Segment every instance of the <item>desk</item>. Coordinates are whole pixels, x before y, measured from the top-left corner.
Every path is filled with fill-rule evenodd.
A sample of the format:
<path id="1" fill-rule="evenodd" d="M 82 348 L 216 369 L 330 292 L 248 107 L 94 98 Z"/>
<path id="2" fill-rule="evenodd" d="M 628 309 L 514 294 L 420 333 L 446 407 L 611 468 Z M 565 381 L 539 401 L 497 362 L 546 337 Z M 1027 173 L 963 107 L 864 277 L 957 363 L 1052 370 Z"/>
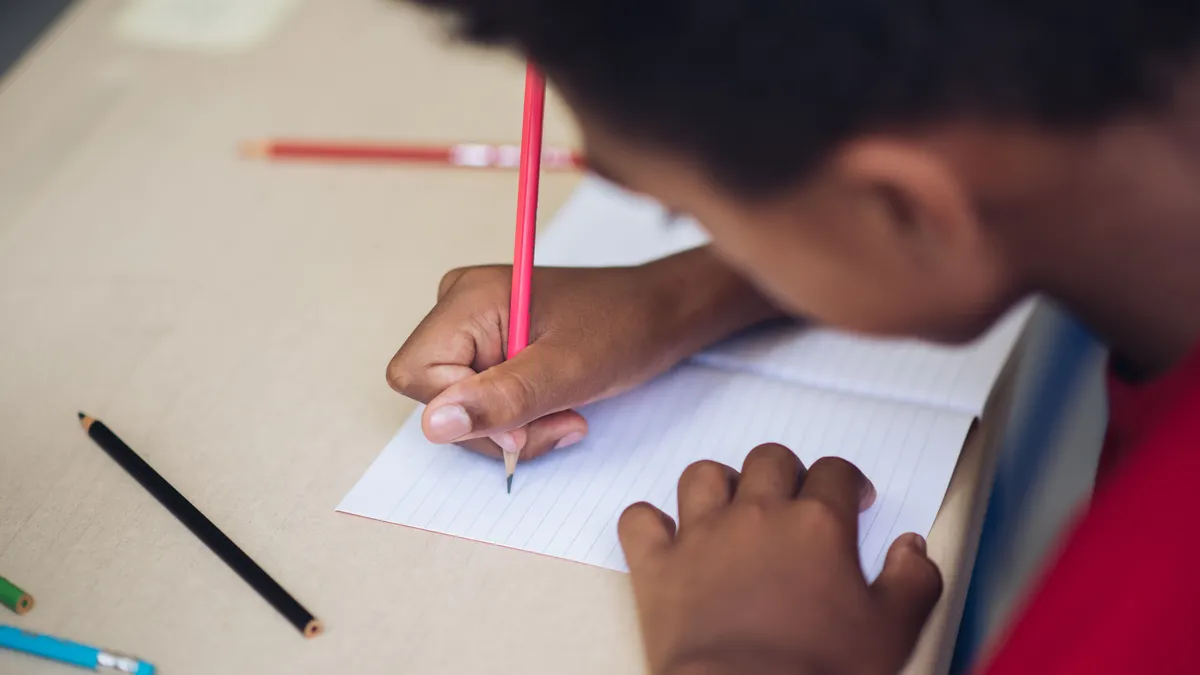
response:
<path id="1" fill-rule="evenodd" d="M 520 128 L 523 71 L 519 64 L 450 47 L 410 12 L 379 0 L 312 0 L 301 4 L 258 49 L 231 55 L 160 51 L 120 43 L 109 30 L 120 2 L 87 0 L 77 5 L 0 87 L 0 476 L 0 571 L 38 596 L 35 612 L 6 622 L 144 656 L 166 673 L 634 673 L 642 668 L 632 601 L 624 575 L 337 514 L 333 510 L 413 407 L 385 387 L 383 370 L 390 356 L 431 305 L 441 272 L 461 264 L 503 260 L 510 250 L 516 175 L 449 170 L 253 163 L 235 157 L 237 142 L 271 134 L 512 141 Z M 88 440 L 77 425 L 77 409 L 102 418 L 326 623 L 327 634 L 311 642 L 302 638 Z M 945 668 L 982 512 L 1000 414 L 991 414 L 969 442 L 929 544 L 947 579 L 947 592 L 910 672 L 939 672 Z M 578 177 L 552 174 L 544 179 L 543 222 L 563 203 Z M 546 143 L 570 144 L 575 138 L 560 104 L 550 101 Z M 2 672 L 61 673 L 63 668 L 0 652 Z"/>

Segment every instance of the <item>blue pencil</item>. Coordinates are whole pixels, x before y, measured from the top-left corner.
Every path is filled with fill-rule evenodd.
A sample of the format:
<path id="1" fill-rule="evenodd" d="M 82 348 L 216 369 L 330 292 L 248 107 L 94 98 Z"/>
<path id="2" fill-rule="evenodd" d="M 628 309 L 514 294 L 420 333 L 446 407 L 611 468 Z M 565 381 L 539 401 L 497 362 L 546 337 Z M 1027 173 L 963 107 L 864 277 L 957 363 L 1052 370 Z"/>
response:
<path id="1" fill-rule="evenodd" d="M 154 675 L 155 666 L 133 657 L 109 652 L 69 641 L 25 631 L 12 626 L 0 625 L 0 647 L 96 671 L 107 670 L 134 675 Z"/>

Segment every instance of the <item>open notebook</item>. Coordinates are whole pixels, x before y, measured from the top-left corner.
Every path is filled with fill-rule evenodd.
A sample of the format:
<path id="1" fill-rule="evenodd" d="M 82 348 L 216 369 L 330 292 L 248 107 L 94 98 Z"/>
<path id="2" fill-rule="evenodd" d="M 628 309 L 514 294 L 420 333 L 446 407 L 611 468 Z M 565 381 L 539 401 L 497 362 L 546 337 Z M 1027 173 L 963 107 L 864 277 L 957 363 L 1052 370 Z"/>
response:
<path id="1" fill-rule="evenodd" d="M 505 493 L 501 464 L 453 446 L 432 445 L 422 436 L 417 409 L 338 507 L 339 511 L 618 570 L 627 569 L 616 536 L 616 521 L 625 506 L 644 499 L 675 516 L 675 484 L 682 470 L 695 460 L 712 459 L 738 467 L 749 449 L 762 442 L 779 442 L 793 449 L 808 464 L 825 455 L 841 456 L 859 465 L 874 483 L 880 497 L 860 518 L 860 560 L 869 578 L 877 575 L 889 543 L 904 532 L 929 533 L 970 425 L 979 414 L 1028 317 L 1029 305 L 1014 310 L 984 338 L 968 347 L 942 348 L 917 342 L 867 339 L 823 329 L 776 328 L 749 334 L 718 345 L 637 390 L 583 409 L 591 431 L 581 444 L 520 465 L 511 495 Z M 704 234 L 690 221 L 668 224 L 661 208 L 589 177 L 538 242 L 539 265 L 632 265 L 705 243 Z"/>

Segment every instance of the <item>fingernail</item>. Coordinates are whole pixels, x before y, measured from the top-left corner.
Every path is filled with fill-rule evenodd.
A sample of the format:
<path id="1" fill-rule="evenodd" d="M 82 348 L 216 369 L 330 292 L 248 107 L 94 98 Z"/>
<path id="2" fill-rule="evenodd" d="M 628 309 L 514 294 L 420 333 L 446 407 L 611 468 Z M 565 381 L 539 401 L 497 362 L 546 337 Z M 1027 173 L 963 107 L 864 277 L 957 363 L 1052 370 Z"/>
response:
<path id="1" fill-rule="evenodd" d="M 429 415 L 430 441 L 446 443 L 454 441 L 472 431 L 472 421 L 464 407 L 457 405 L 446 405 L 433 410 Z"/>
<path id="2" fill-rule="evenodd" d="M 520 448 L 515 435 L 511 432 L 503 432 L 492 436 L 493 441 L 497 443 L 505 453 L 510 453 L 519 452 Z"/>
<path id="3" fill-rule="evenodd" d="M 860 497 L 860 510 L 864 511 L 873 505 L 877 497 L 876 489 L 870 480 L 866 480 L 862 486 Z"/>
<path id="4" fill-rule="evenodd" d="M 927 548 L 926 540 L 921 535 L 914 533 L 910 533 L 910 545 L 921 553 L 924 554 Z"/>
<path id="5" fill-rule="evenodd" d="M 573 432 L 561 438 L 555 446 L 555 449 L 562 449 L 576 444 L 583 440 L 585 434 L 578 432 Z"/>

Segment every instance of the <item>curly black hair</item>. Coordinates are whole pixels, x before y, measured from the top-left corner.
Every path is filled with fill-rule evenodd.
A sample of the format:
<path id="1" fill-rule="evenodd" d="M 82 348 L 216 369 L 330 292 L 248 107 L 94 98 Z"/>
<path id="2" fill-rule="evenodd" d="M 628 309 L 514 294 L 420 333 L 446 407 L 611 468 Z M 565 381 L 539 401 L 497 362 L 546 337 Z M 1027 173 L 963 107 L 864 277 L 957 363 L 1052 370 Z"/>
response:
<path id="1" fill-rule="evenodd" d="M 416 4 L 445 11 L 454 19 L 455 33 L 472 42 L 511 47 L 532 60 L 579 105 L 585 107 L 616 132 L 693 158 L 724 186 L 745 193 L 766 193 L 795 181 L 840 143 L 863 132 L 900 130 L 961 116 L 1031 123 L 1074 130 L 1168 102 L 1182 73 L 1189 71 L 1200 36 L 1200 0 L 413 0 Z"/>

